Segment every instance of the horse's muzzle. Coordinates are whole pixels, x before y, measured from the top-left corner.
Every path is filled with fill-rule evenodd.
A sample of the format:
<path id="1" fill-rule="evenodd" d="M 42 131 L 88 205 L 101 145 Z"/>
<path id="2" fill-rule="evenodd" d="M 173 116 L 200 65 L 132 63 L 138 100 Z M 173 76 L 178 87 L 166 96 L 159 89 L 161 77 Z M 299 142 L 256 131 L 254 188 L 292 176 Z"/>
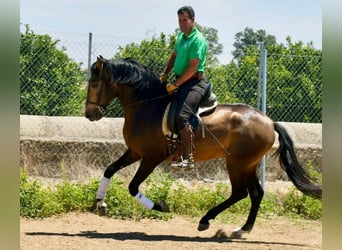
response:
<path id="1" fill-rule="evenodd" d="M 86 109 L 85 113 L 85 117 L 91 121 L 95 121 L 100 120 L 103 116 L 105 112 L 105 108 L 101 106 L 97 105 L 95 108 L 89 109 L 91 108 Z"/>

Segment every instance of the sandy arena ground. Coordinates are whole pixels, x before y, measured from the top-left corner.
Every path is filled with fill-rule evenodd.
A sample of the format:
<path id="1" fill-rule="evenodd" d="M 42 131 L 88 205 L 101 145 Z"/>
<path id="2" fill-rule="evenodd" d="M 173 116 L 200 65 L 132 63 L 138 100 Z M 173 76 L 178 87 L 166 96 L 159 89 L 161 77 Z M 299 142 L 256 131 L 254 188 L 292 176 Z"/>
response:
<path id="1" fill-rule="evenodd" d="M 243 239 L 229 239 L 230 231 L 241 225 L 235 224 L 224 224 L 216 220 L 212 221 L 209 229 L 202 232 L 197 231 L 197 225 L 199 218 L 176 217 L 168 221 L 152 220 L 146 219 L 139 221 L 121 220 L 103 217 L 90 213 L 70 213 L 65 215 L 38 220 L 20 218 L 20 249 L 25 250 L 78 249 L 137 249 L 141 250 L 164 249 L 228 249 L 245 250 L 249 249 L 258 250 L 270 249 L 275 250 L 298 249 L 322 249 L 322 225 L 321 221 L 297 220 L 280 217 L 266 219 L 257 217 L 256 223 L 251 233 L 245 234 Z M 240 223 L 244 222 L 245 218 Z"/>

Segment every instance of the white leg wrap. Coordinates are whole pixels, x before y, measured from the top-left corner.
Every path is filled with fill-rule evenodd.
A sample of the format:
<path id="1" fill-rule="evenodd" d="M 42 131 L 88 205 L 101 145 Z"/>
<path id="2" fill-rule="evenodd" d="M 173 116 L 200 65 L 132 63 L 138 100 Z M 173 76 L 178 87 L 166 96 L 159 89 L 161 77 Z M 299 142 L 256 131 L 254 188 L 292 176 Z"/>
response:
<path id="1" fill-rule="evenodd" d="M 134 198 L 142 205 L 146 208 L 150 210 L 152 210 L 153 206 L 154 206 L 154 202 L 149 199 L 142 194 L 143 193 L 138 192 L 138 193 Z"/>
<path id="2" fill-rule="evenodd" d="M 97 192 L 96 199 L 103 199 L 105 198 L 107 189 L 110 183 L 110 179 L 107 178 L 103 176 L 102 178 Z"/>

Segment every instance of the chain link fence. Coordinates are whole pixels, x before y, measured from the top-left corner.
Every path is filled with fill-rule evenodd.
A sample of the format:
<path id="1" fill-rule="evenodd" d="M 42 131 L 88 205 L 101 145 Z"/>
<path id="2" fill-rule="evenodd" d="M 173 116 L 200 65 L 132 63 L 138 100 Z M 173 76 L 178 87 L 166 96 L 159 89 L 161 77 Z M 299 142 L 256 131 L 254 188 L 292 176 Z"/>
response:
<path id="1" fill-rule="evenodd" d="M 81 33 L 47 32 L 36 31 L 31 33 L 22 26 L 21 30 L 20 53 L 20 114 L 27 115 L 52 116 L 56 117 L 73 116 L 79 117 L 84 116 L 84 105 L 86 97 L 89 64 L 93 63 L 98 55 L 108 58 L 112 58 L 118 55 L 126 45 L 131 45 L 135 50 L 142 41 L 149 41 L 154 38 L 135 38 Z M 322 60 L 321 56 L 306 55 L 302 56 L 275 54 L 267 54 L 267 114 L 276 121 L 322 123 Z M 231 103 L 236 102 L 249 104 L 259 109 L 261 99 L 260 90 L 259 54 L 251 54 L 249 59 L 242 63 L 235 63 L 212 65 L 207 70 L 207 77 L 213 84 L 215 93 L 220 103 Z M 161 72 L 171 51 L 170 49 L 155 48 L 151 45 L 151 50 L 145 51 L 143 61 L 154 53 L 160 56 L 160 62 L 154 63 L 149 61 L 149 66 L 158 73 Z M 117 99 L 109 105 L 110 112 L 105 116 L 110 117 L 122 117 L 123 113 Z M 111 159 L 106 161 L 105 165 L 116 159 L 118 155 L 113 155 Z M 43 155 L 42 149 L 38 152 Z"/>
<path id="2" fill-rule="evenodd" d="M 138 44 L 147 38 L 133 38 L 86 34 L 54 32 L 44 33 L 39 33 L 47 36 L 40 42 L 36 39 L 31 45 L 25 45 L 27 38 L 21 42 L 20 83 L 21 97 L 20 101 L 21 114 L 61 116 L 83 116 L 83 111 L 85 99 L 88 75 L 88 65 L 95 61 L 97 56 L 101 55 L 106 58 L 113 58 L 121 49 L 130 44 Z M 322 58 L 318 56 L 302 56 L 275 54 L 268 54 L 267 59 L 267 113 L 274 121 L 301 122 L 322 122 Z M 244 65 L 238 65 L 239 69 L 230 65 L 217 65 L 208 67 L 207 78 L 213 83 L 215 92 L 220 103 L 231 103 L 235 102 L 246 103 L 258 108 L 261 97 L 258 88 L 260 80 L 258 60 L 255 64 L 243 69 Z M 123 116 L 118 102 L 114 101 L 109 107 L 112 111 L 107 115 L 111 117 Z M 149 66 L 153 68 L 157 73 L 161 72 L 166 62 L 166 59 L 161 62 L 148 62 Z M 67 62 L 61 63 L 61 57 L 56 51 L 52 51 L 52 45 L 68 57 Z M 169 55 L 170 50 L 156 48 L 158 55 Z M 145 61 L 154 52 L 152 46 L 150 51 L 146 51 L 141 60 Z M 259 60 L 259 55 L 252 55 L 255 59 Z M 51 45 L 46 41 L 51 37 Z"/>

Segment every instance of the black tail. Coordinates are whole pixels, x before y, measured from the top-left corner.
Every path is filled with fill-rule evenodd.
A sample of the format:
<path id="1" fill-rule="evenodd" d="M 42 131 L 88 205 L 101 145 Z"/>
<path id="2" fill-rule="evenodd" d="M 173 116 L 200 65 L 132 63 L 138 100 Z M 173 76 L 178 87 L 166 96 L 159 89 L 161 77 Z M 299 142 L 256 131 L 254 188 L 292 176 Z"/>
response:
<path id="1" fill-rule="evenodd" d="M 288 176 L 295 186 L 301 191 L 305 194 L 311 196 L 315 198 L 322 198 L 322 187 L 314 183 L 313 179 L 306 170 L 298 161 L 294 149 L 293 141 L 287 132 L 284 127 L 283 127 L 278 123 L 274 123 L 274 127 L 277 132 L 279 136 L 279 147 L 274 155 L 279 157 L 279 161 L 281 166 L 283 170 L 285 170 Z"/>

